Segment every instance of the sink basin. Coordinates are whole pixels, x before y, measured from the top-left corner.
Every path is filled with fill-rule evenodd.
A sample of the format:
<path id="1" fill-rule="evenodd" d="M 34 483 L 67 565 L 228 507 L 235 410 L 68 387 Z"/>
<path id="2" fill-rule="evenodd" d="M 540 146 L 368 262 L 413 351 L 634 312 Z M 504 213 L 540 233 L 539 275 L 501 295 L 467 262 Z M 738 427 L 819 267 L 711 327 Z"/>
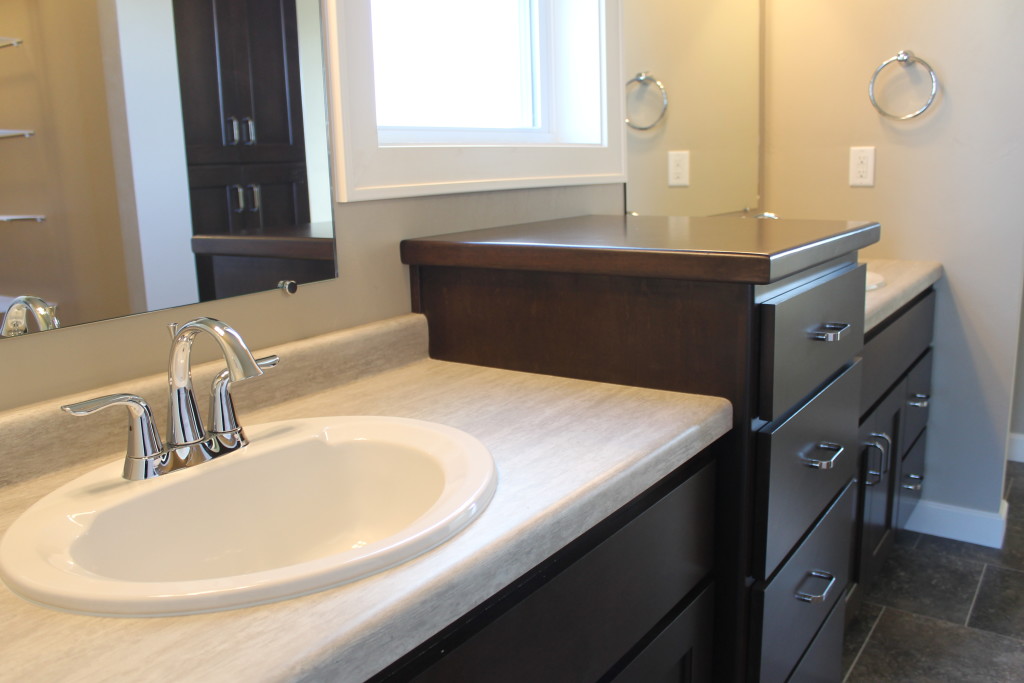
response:
<path id="1" fill-rule="evenodd" d="M 122 479 L 122 461 L 100 467 L 45 496 L 14 522 L 0 543 L 0 576 L 14 592 L 33 602 L 69 611 L 102 615 L 160 616 L 235 608 L 294 597 L 352 581 L 400 564 L 452 538 L 482 512 L 494 494 L 497 478 L 491 454 L 478 440 L 456 429 L 424 421 L 385 417 L 337 417 L 288 420 L 245 429 L 252 444 L 223 458 L 154 479 L 133 482 Z"/>

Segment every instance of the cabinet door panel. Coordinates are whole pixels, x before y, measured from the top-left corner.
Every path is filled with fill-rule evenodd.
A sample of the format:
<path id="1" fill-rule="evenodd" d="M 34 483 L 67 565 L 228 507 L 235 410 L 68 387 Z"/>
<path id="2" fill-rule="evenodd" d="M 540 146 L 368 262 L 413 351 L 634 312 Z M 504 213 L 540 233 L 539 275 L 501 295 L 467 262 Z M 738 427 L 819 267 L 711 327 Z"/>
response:
<path id="1" fill-rule="evenodd" d="M 710 681 L 712 673 L 712 630 L 707 627 L 714 621 L 714 586 L 709 586 L 615 677 L 610 680 L 616 683 L 674 683 Z"/>
<path id="2" fill-rule="evenodd" d="M 418 682 L 486 681 L 490 683 L 592 683 L 611 668 L 709 574 L 711 568 L 714 540 L 713 503 L 714 468 L 708 465 L 610 537 L 413 679 Z"/>
<path id="3" fill-rule="evenodd" d="M 893 489 L 896 471 L 900 464 L 898 450 L 901 411 L 904 385 L 901 381 L 862 422 L 860 432 L 862 459 L 860 468 L 861 506 L 859 539 L 860 543 L 858 581 L 867 585 L 878 572 L 893 543 L 894 518 Z"/>

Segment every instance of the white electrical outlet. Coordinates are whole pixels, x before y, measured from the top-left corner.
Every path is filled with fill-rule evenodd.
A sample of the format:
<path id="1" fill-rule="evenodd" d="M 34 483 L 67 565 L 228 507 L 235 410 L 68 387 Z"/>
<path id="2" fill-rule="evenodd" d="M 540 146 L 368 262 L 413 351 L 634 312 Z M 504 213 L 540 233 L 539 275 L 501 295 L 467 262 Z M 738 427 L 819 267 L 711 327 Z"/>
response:
<path id="1" fill-rule="evenodd" d="M 851 147 L 849 162 L 849 186 L 854 187 L 873 187 L 875 175 L 875 146 Z"/>
<path id="2" fill-rule="evenodd" d="M 668 152 L 668 185 L 672 187 L 688 187 L 690 184 L 690 152 L 686 150 Z"/>

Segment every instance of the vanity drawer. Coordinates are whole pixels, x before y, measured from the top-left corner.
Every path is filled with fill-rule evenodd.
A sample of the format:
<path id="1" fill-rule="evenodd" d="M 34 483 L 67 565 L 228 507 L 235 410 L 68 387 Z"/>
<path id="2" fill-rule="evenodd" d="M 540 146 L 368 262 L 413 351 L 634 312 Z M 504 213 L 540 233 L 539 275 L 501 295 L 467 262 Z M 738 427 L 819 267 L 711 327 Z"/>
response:
<path id="1" fill-rule="evenodd" d="M 758 413 L 762 419 L 772 420 L 800 401 L 862 348 L 864 339 L 865 281 L 866 266 L 860 265 L 794 289 L 761 304 L 762 331 L 761 384 Z"/>
<path id="2" fill-rule="evenodd" d="M 902 422 L 900 436 L 900 454 L 904 455 L 926 427 L 929 411 L 929 403 L 931 392 L 931 381 L 933 352 L 929 349 L 907 374 L 904 406 L 902 412 Z"/>
<path id="3" fill-rule="evenodd" d="M 855 512 L 856 486 L 850 484 L 795 553 L 768 585 L 754 594 L 761 603 L 761 626 L 760 683 L 781 683 L 787 679 L 830 612 L 843 593 L 848 583 Z"/>
<path id="4" fill-rule="evenodd" d="M 902 460 L 899 474 L 897 494 L 896 529 L 904 529 L 911 513 L 921 498 L 924 479 L 924 475 L 926 432 L 921 434 Z"/>
<path id="5" fill-rule="evenodd" d="M 758 434 L 758 490 L 764 492 L 766 497 L 759 509 L 763 511 L 763 532 L 756 535 L 764 543 L 762 577 L 769 576 L 838 493 L 856 474 L 858 459 L 858 422 L 857 409 L 861 379 L 861 365 L 858 360 L 784 422 L 767 427 Z"/>
<path id="6" fill-rule="evenodd" d="M 833 609 L 787 683 L 837 683 L 843 679 L 843 647 L 846 607 L 846 600 L 840 600 Z"/>
<path id="7" fill-rule="evenodd" d="M 882 325 L 874 328 L 868 333 L 866 343 L 862 353 L 865 368 L 860 413 L 864 416 L 874 404 L 878 402 L 890 388 L 931 344 L 933 336 L 936 296 L 934 290 L 929 290 L 895 314 Z"/>

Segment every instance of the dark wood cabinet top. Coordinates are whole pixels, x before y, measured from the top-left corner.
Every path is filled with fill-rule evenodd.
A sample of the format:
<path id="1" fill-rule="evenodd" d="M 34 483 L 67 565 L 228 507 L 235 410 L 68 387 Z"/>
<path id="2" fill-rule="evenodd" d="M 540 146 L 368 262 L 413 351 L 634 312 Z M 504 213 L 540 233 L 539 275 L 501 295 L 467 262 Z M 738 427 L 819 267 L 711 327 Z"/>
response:
<path id="1" fill-rule="evenodd" d="M 335 255 L 333 225 L 331 221 L 262 229 L 254 233 L 220 234 L 204 234 L 192 236 L 192 251 L 196 254 L 246 256 L 256 256 L 321 260 L 333 260 Z"/>
<path id="2" fill-rule="evenodd" d="M 880 238 L 880 225 L 875 222 L 749 218 L 736 216 L 688 217 L 598 215 L 568 218 L 406 240 L 401 243 L 402 262 L 422 266 L 446 266 L 587 273 L 765 284 L 872 244 Z"/>

